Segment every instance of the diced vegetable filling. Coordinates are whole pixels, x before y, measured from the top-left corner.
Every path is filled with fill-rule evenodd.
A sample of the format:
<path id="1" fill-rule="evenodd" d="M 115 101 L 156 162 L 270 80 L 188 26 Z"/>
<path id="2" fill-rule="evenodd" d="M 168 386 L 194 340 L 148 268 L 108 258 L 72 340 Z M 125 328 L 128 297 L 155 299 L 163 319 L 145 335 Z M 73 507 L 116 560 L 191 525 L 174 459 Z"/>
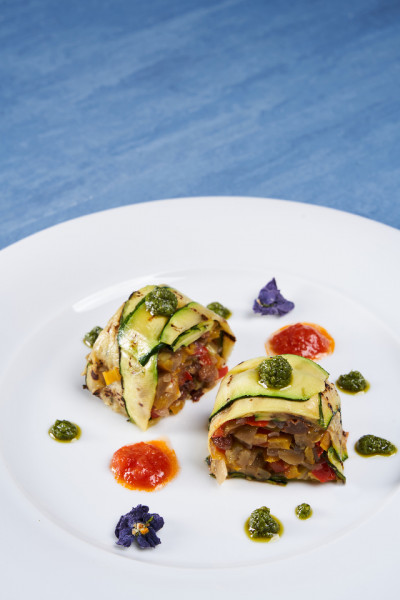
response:
<path id="1" fill-rule="evenodd" d="M 338 479 L 336 472 L 329 462 L 326 453 L 331 445 L 331 437 L 329 431 L 313 425 L 299 418 L 288 420 L 272 419 L 268 421 L 257 421 L 253 418 L 241 418 L 229 421 L 215 431 L 211 440 L 216 450 L 215 455 L 219 452 L 223 453 L 226 466 L 226 474 L 231 476 L 236 474 L 263 481 L 270 479 L 276 479 L 278 474 L 286 480 L 294 479 L 309 480 L 324 482 Z M 219 459 L 214 459 L 211 463 L 211 471 L 217 471 Z M 214 473 L 218 478 L 218 473 Z"/>
<path id="2" fill-rule="evenodd" d="M 216 381 L 224 375 L 227 369 L 224 365 L 224 360 L 221 356 L 220 328 L 216 328 L 206 333 L 200 338 L 186 347 L 182 347 L 174 352 L 169 349 L 162 349 L 158 355 L 158 379 L 156 396 L 151 413 L 152 419 L 178 413 L 183 407 L 186 400 L 191 399 L 196 402 L 205 392 L 213 387 Z"/>
<path id="3" fill-rule="evenodd" d="M 161 350 L 158 354 L 158 379 L 155 399 L 151 413 L 151 418 L 154 419 L 178 413 L 183 407 L 186 400 L 198 401 L 203 394 L 214 386 L 217 380 L 224 376 L 228 370 L 222 357 L 221 332 L 219 326 L 204 334 L 196 341 L 185 347 L 181 347 L 175 352 L 167 348 Z M 101 396 L 106 403 L 119 412 L 126 413 L 122 397 L 121 376 L 118 366 L 108 370 L 102 361 L 98 361 L 94 367 L 89 364 L 93 393 Z"/>

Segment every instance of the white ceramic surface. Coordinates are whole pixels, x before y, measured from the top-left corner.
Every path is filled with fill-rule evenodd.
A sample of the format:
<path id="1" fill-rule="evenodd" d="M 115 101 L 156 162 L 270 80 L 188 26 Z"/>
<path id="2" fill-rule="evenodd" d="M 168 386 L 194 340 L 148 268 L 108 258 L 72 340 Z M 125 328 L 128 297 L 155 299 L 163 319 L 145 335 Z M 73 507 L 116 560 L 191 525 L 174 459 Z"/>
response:
<path id="1" fill-rule="evenodd" d="M 131 597 L 138 592 L 146 598 L 157 592 L 168 598 L 199 597 L 213 589 L 236 599 L 251 589 L 305 598 L 311 585 L 323 589 L 325 598 L 361 591 L 372 599 L 382 576 L 388 585 L 395 584 L 394 562 L 400 523 L 397 513 L 400 456 L 365 459 L 354 454 L 354 443 L 363 433 L 376 433 L 400 445 L 400 404 L 390 380 L 400 361 L 398 296 L 400 283 L 393 269 L 394 258 L 400 255 L 399 231 L 346 213 L 284 201 L 249 198 L 194 198 L 155 202 L 111 210 L 70 221 L 26 239 L 0 253 L 3 319 L 0 383 L 0 462 L 2 543 L 1 560 L 7 567 L 3 586 L 18 599 L 34 589 L 35 597 L 51 597 L 59 572 L 68 576 L 64 591 L 75 590 L 75 597 Z M 234 312 L 230 322 L 238 340 L 229 364 L 262 354 L 266 337 L 284 324 L 307 320 L 321 324 L 336 340 L 335 354 L 320 361 L 334 379 L 341 373 L 358 368 L 372 384 L 369 393 L 354 397 L 342 394 L 344 428 L 349 431 L 349 459 L 345 465 L 347 485 L 313 485 L 297 482 L 284 487 L 239 480 L 226 481 L 220 488 L 208 475 L 204 460 L 207 453 L 207 419 L 214 401 L 216 390 L 143 434 L 83 389 L 81 373 L 87 351 L 81 340 L 86 331 L 105 322 L 132 290 L 148 283 L 169 283 L 201 303 L 219 300 Z M 108 467 L 113 452 L 123 444 L 166 437 L 177 453 L 181 468 L 177 478 L 157 493 L 135 493 L 116 484 Z M 140 502 L 165 517 L 161 546 L 149 551 L 116 547 L 113 531 L 119 516 Z M 285 526 L 284 535 L 274 544 L 255 544 L 246 538 L 242 525 L 252 509 L 266 504 Z M 285 297 L 295 302 L 295 309 L 283 318 L 252 315 L 251 305 L 260 288 L 274 276 Z M 47 429 L 56 418 L 72 419 L 82 427 L 82 438 L 74 444 L 57 444 L 48 437 Z M 307 501 L 315 511 L 312 519 L 302 523 L 293 515 L 296 504 Z M 370 543 L 380 550 L 373 556 L 366 550 Z M 327 572 L 332 583 L 326 590 Z M 26 577 L 20 577 L 22 563 Z"/>

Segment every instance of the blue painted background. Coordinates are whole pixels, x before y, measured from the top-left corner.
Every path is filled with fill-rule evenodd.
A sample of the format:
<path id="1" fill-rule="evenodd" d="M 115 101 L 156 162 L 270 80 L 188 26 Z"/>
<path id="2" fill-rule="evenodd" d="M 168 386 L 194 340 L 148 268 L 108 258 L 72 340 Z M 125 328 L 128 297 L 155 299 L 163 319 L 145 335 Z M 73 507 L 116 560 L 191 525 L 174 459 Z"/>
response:
<path id="1" fill-rule="evenodd" d="M 240 0 L 9 0 L 0 2 L 0 247 L 63 220 L 111 207 L 164 198 L 200 195 L 244 195 L 272 197 L 340 208 L 400 228 L 400 1 L 376 0 L 294 1 Z"/>

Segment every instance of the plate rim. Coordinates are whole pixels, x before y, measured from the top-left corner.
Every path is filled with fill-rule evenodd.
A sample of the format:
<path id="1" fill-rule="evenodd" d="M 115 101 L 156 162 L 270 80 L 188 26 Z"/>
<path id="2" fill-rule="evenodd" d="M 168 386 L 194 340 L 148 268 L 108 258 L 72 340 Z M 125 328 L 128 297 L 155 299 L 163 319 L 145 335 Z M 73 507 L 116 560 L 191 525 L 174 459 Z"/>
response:
<path id="1" fill-rule="evenodd" d="M 96 218 L 104 218 L 104 215 L 127 209 L 130 210 L 155 204 L 177 202 L 181 203 L 189 200 L 195 203 L 202 201 L 235 199 L 235 202 L 246 200 L 259 201 L 266 201 L 289 204 L 299 206 L 308 211 L 319 213 L 325 212 L 333 213 L 347 219 L 354 219 L 358 222 L 366 223 L 368 227 L 379 227 L 382 231 L 389 232 L 387 231 L 395 232 L 396 240 L 396 244 L 400 242 L 399 230 L 383 223 L 352 213 L 329 207 L 318 205 L 313 205 L 286 200 L 282 200 L 270 198 L 266 198 L 239 196 L 195 196 L 187 198 L 177 198 L 165 199 L 115 207 L 75 217 L 38 231 L 7 246 L 0 251 L 0 261 L 9 260 L 9 258 L 1 258 L 3 256 L 14 253 L 14 247 L 19 252 L 26 245 L 35 244 L 37 240 L 47 236 L 49 232 L 54 231 L 59 232 L 63 229 L 73 227 L 76 222 L 84 223 L 91 219 L 96 215 Z M 191 578 L 182 576 L 182 581 L 188 585 L 192 586 Z M 251 572 L 255 569 L 259 569 L 259 566 L 249 567 L 247 566 L 240 569 Z M 233 580 L 240 589 L 240 578 L 232 575 L 232 582 Z M 151 565 L 145 567 L 142 562 L 140 567 L 146 570 L 151 569 Z M 77 545 L 70 541 L 66 545 L 71 548 Z M 115 569 L 120 572 L 121 566 L 115 564 Z M 186 574 L 192 570 L 189 568 L 183 568 Z M 159 566 L 162 570 L 164 568 L 169 570 L 175 568 Z M 388 502 L 393 505 L 394 501 L 393 496 Z M 335 552 L 339 552 L 338 543 L 335 543 L 336 548 Z M 371 585 L 368 593 L 374 590 L 374 586 Z M 275 569 L 278 562 L 274 560 L 273 564 Z M 395 522 L 395 524 L 400 531 L 399 523 Z M 98 555 L 99 563 L 105 563 L 100 559 Z M 292 567 L 294 567 L 293 561 L 289 561 Z M 182 568 L 177 567 L 178 572 L 182 570 Z M 130 569 L 133 562 L 129 561 Z M 195 569 L 192 573 L 199 574 Z M 374 515 L 373 521 L 377 521 Z M 215 577 L 215 571 L 211 574 Z M 94 551 L 93 556 L 98 554 Z M 208 583 L 212 583 L 212 578 Z M 125 589 L 120 593 L 125 593 Z M 203 569 L 200 573 L 204 574 Z M 116 557 L 118 561 L 120 557 Z M 113 559 L 109 559 L 114 563 Z M 276 570 L 280 571 L 280 567 Z M 394 496 L 398 495 L 397 492 Z M 51 538 L 51 532 L 49 534 Z M 350 580 L 346 577 L 349 582 Z"/>

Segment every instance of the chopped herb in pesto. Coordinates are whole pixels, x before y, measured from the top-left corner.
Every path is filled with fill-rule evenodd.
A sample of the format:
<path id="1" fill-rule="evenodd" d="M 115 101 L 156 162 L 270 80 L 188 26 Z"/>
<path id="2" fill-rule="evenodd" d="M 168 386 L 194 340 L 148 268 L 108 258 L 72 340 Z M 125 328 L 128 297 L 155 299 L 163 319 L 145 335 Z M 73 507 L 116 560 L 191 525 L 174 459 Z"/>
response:
<path id="1" fill-rule="evenodd" d="M 290 384 L 292 373 L 292 368 L 289 362 L 282 356 L 275 356 L 266 359 L 261 362 L 258 368 L 259 380 L 260 383 L 266 385 L 271 388 L 280 389 Z"/>
<path id="2" fill-rule="evenodd" d="M 357 393 L 366 390 L 368 386 L 367 382 L 363 376 L 359 371 L 350 371 L 349 373 L 339 376 L 336 383 L 339 388 L 344 391 L 352 393 Z"/>
<path id="3" fill-rule="evenodd" d="M 94 344 L 102 330 L 102 328 L 98 326 L 96 326 L 90 331 L 86 333 L 83 339 L 83 342 L 89 347 L 93 347 Z"/>
<path id="4" fill-rule="evenodd" d="M 260 291 L 258 296 L 253 305 L 253 311 L 262 315 L 276 315 L 281 316 L 286 314 L 294 308 L 294 303 L 285 299 L 277 287 L 275 278 L 274 278 L 266 284 Z"/>
<path id="5" fill-rule="evenodd" d="M 56 420 L 54 424 L 49 430 L 49 436 L 58 441 L 65 442 L 69 442 L 76 438 L 78 438 L 80 434 L 80 428 L 72 422 L 65 420 Z"/>
<path id="6" fill-rule="evenodd" d="M 157 287 L 146 296 L 145 301 L 146 309 L 154 316 L 170 316 L 174 314 L 177 308 L 178 300 L 176 295 L 169 289 L 165 287 Z"/>
<path id="7" fill-rule="evenodd" d="M 306 503 L 302 503 L 295 508 L 295 513 L 298 518 L 302 520 L 306 520 L 312 516 L 312 510 L 310 505 Z"/>
<path id="8" fill-rule="evenodd" d="M 134 507 L 126 515 L 121 516 L 115 530 L 115 534 L 118 539 L 117 544 L 126 547 L 130 547 L 132 542 L 136 542 L 140 548 L 153 548 L 162 542 L 155 533 L 162 528 L 164 524 L 164 520 L 158 513 L 149 513 L 149 507 L 140 504 Z"/>
<path id="9" fill-rule="evenodd" d="M 211 310 L 220 316 L 225 319 L 227 319 L 232 315 L 231 311 L 220 303 L 218 302 L 213 302 L 209 304 L 208 303 L 207 308 Z"/>
<path id="10" fill-rule="evenodd" d="M 248 534 L 252 539 L 259 540 L 268 541 L 280 534 L 282 529 L 281 525 L 277 519 L 270 514 L 270 509 L 264 506 L 253 511 L 246 523 L 246 526 Z"/>
<path id="11" fill-rule="evenodd" d="M 394 454 L 397 452 L 396 446 L 389 441 L 379 437 L 370 434 L 362 436 L 356 443 L 355 448 L 358 454 L 365 456 L 381 455 L 386 456 Z"/>

